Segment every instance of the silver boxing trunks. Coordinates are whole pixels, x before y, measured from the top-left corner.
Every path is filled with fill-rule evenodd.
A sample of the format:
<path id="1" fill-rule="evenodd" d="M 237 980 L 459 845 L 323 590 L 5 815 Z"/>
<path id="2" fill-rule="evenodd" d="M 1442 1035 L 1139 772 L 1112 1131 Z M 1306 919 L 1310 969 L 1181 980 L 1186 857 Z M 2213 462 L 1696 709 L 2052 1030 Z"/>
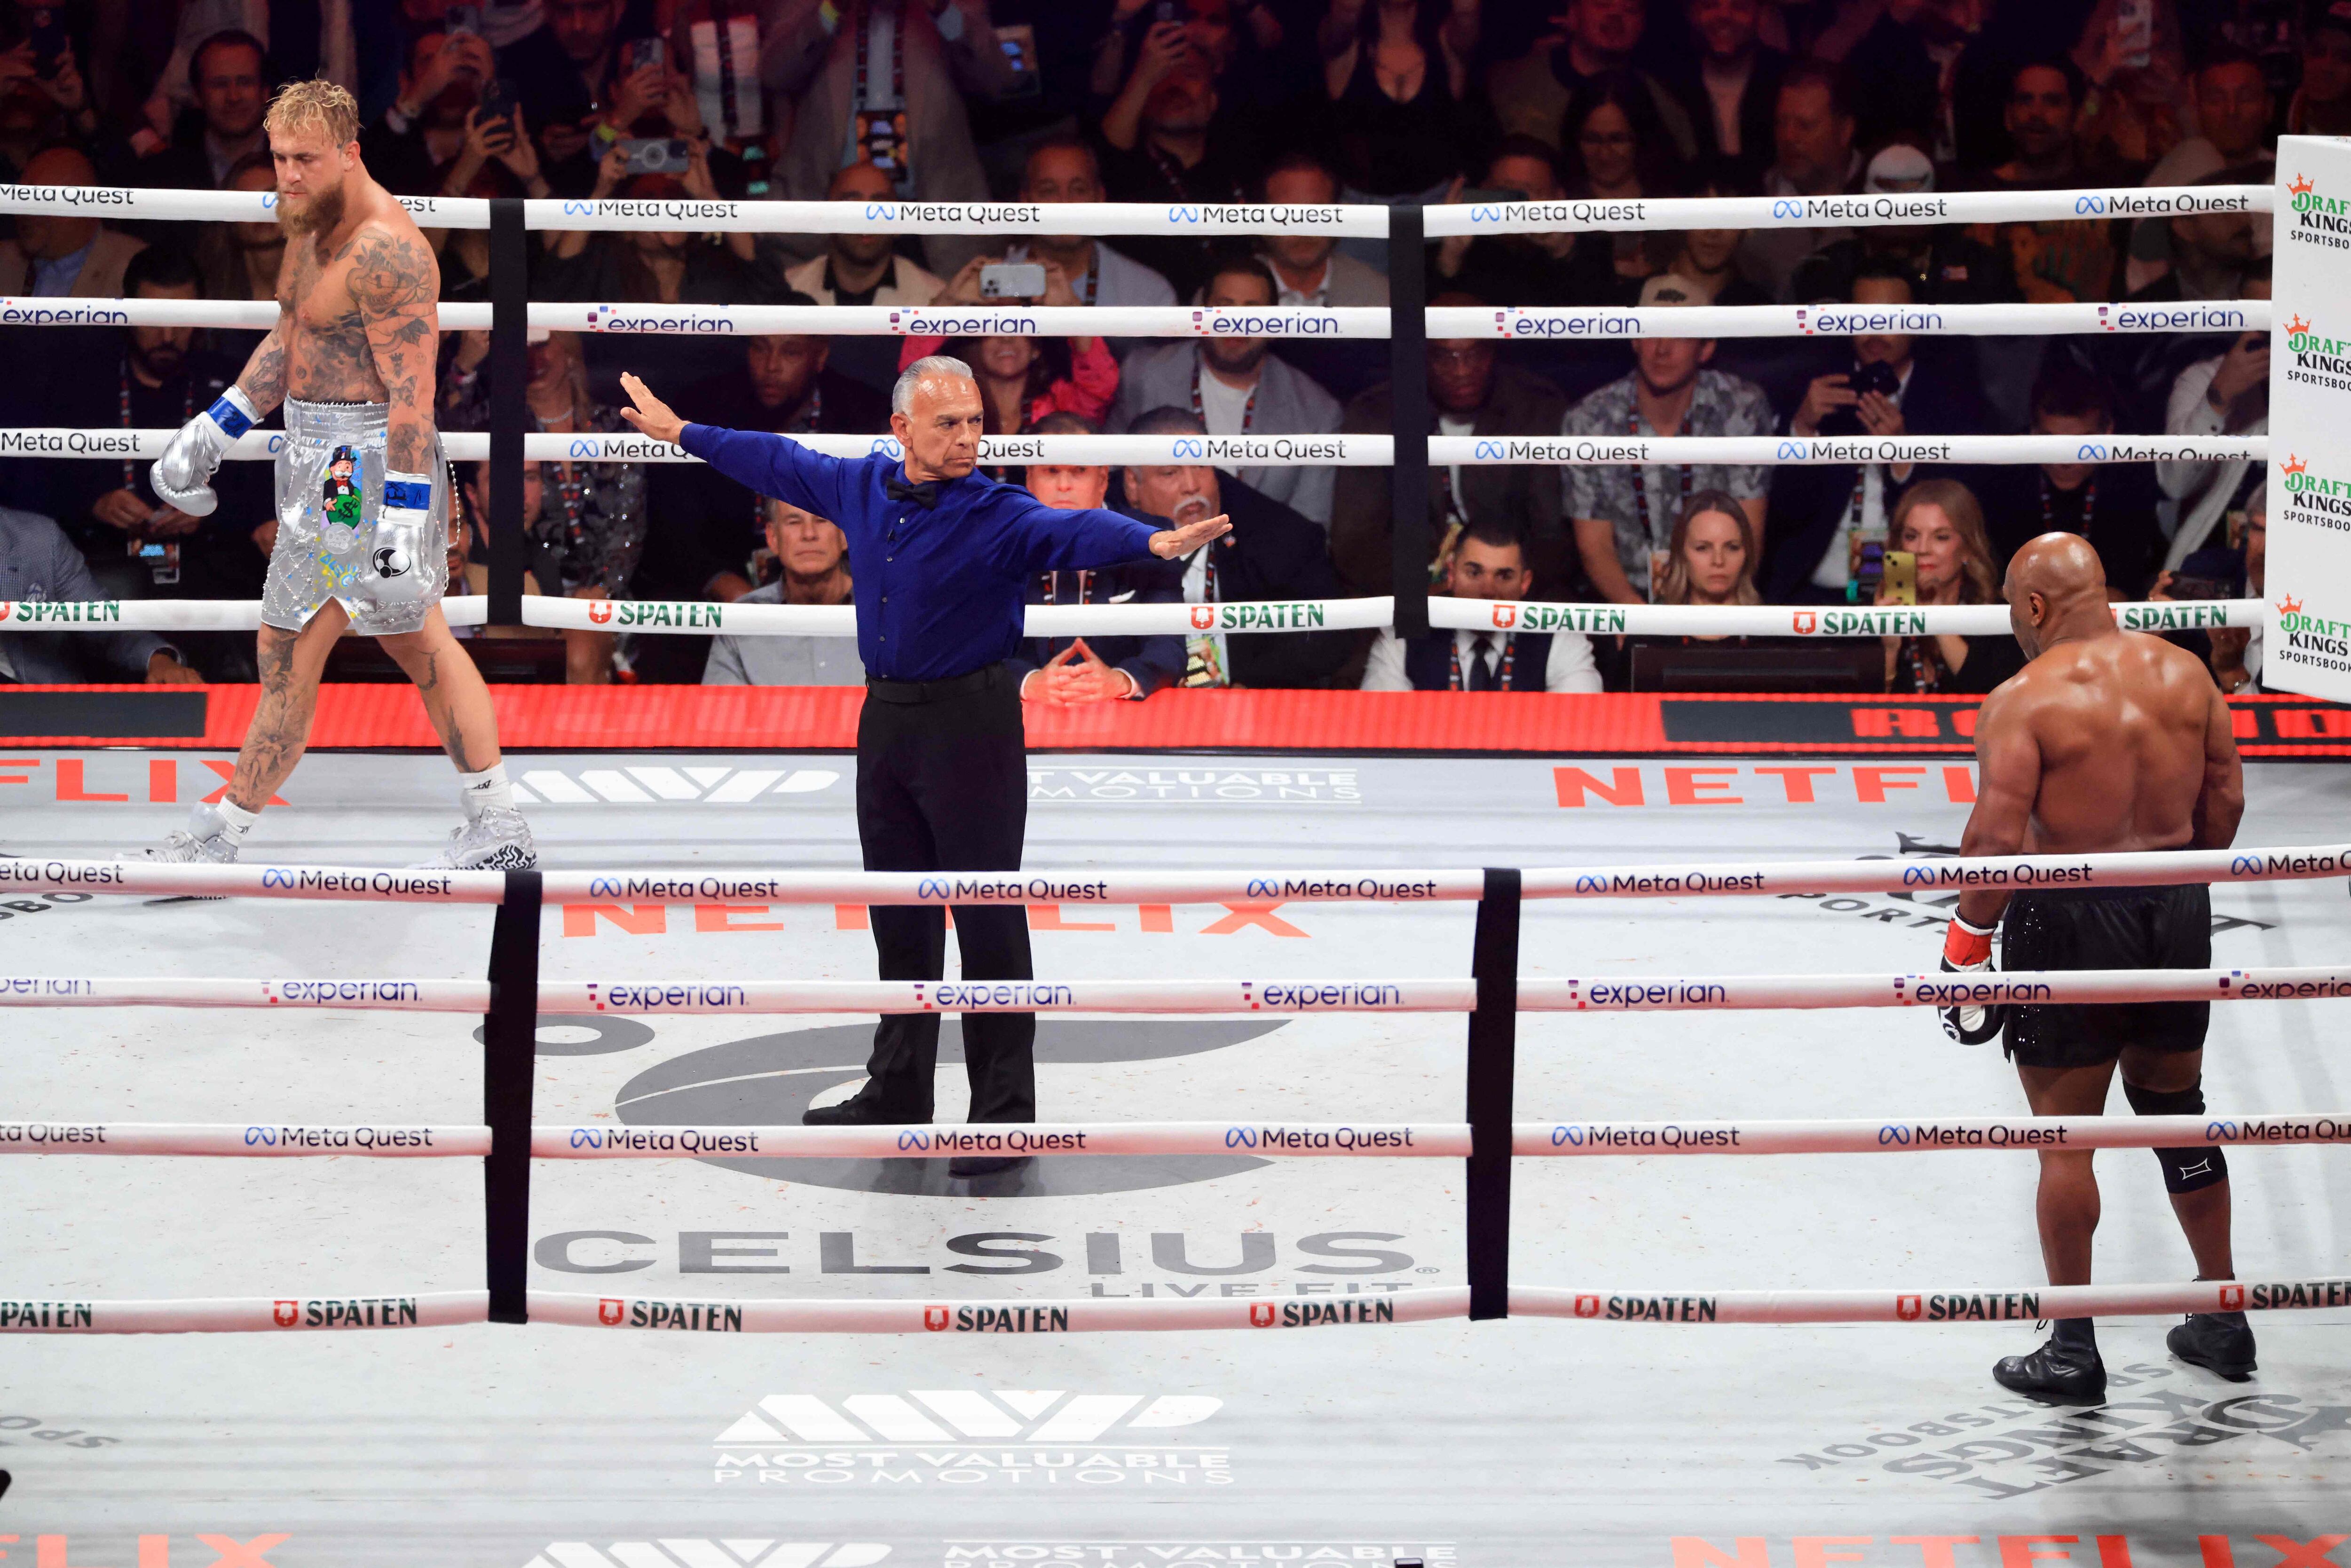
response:
<path id="1" fill-rule="evenodd" d="M 385 403 L 310 402 L 287 397 L 284 404 L 286 434 L 276 458 L 276 495 L 278 528 L 263 597 L 262 619 L 268 626 L 299 632 L 329 599 L 342 602 L 355 632 L 376 637 L 416 632 L 445 590 L 449 502 L 447 469 L 436 432 L 431 469 L 433 481 L 427 546 L 415 564 L 424 591 L 417 597 L 380 608 L 371 598 L 371 545 L 381 507 L 389 410 Z"/>

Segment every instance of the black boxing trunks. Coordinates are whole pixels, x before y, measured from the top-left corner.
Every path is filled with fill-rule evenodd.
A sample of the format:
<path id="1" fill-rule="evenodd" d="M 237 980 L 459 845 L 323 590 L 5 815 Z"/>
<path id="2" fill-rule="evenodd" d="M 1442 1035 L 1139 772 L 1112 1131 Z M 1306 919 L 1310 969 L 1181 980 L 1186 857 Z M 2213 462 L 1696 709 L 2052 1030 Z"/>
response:
<path id="1" fill-rule="evenodd" d="M 2210 966 L 2210 887 L 2199 883 L 2162 887 L 2075 888 L 2032 891 L 2014 895 L 2003 917 L 2001 972 L 2153 968 L 2208 969 Z M 2011 1006 L 2002 1033 L 2005 1052 L 2022 1067 L 2074 1068 L 2114 1061 L 2128 1045 L 2170 1053 L 2201 1049 L 2208 1030 L 2209 1001 Z"/>

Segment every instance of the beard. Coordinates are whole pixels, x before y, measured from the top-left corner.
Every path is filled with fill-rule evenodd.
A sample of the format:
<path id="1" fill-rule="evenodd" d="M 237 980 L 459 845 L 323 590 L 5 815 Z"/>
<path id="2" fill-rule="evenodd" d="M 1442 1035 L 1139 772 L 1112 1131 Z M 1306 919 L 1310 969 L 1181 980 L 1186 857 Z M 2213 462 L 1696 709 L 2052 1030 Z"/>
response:
<path id="1" fill-rule="evenodd" d="M 1231 374 L 1244 374 L 1258 369 L 1270 352 L 1270 342 L 1260 339 L 1228 339 L 1208 338 L 1200 344 L 1201 354 L 1217 369 Z"/>
<path id="2" fill-rule="evenodd" d="M 345 209 L 345 192 L 340 183 L 329 189 L 316 191 L 308 194 L 298 208 L 290 206 L 285 194 L 281 193 L 276 209 L 278 225 L 287 235 L 296 237 L 331 231 L 341 223 Z"/>

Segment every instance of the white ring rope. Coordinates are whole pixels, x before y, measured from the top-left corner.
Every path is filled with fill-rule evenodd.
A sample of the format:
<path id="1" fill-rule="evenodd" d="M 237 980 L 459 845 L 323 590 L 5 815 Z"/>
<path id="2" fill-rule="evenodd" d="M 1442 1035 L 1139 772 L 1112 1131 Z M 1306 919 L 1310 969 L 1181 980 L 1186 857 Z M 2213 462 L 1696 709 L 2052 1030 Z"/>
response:
<path id="1" fill-rule="evenodd" d="M 1431 625 L 1439 628 L 1610 635 L 1752 635 L 1827 639 L 1935 634 L 2001 635 L 2011 630 L 2005 605 L 1845 607 L 1625 605 L 1468 600 L 1439 597 L 1428 601 Z M 1379 596 L 1343 600 L 1028 606 L 1024 617 L 1024 636 L 1186 635 L 1211 630 L 1238 633 L 1386 628 L 1394 618 L 1394 599 Z M 532 627 L 695 635 L 855 637 L 854 605 L 771 605 L 697 601 L 585 600 L 532 594 L 523 601 L 521 622 Z M 0 625 L 57 632 L 252 630 L 259 626 L 259 601 L 0 601 Z M 2122 629 L 2155 632 L 2264 625 L 2268 608 L 2259 600 L 2118 602 L 2110 607 Z M 440 601 L 451 626 L 484 625 L 489 614 L 486 596 L 453 596 Z"/>
<path id="2" fill-rule="evenodd" d="M 1472 1129 L 1462 1123 L 1279 1124 L 1192 1121 L 1149 1123 L 812 1126 L 710 1124 L 538 1124 L 531 1129 L 531 1155 L 541 1159 L 929 1158 L 954 1155 L 1240 1155 L 1276 1158 L 1463 1157 L 1472 1153 Z M 2351 1143 L 2351 1113 L 2141 1117 L 1526 1122 L 1513 1124 L 1512 1154 L 1521 1157 L 1617 1157 L 2081 1150 L 2183 1146 L 2276 1147 Z M 0 1122 L 0 1155 L 110 1155 L 271 1158 L 351 1156 L 403 1158 L 479 1157 L 492 1152 L 492 1131 L 485 1125 L 157 1124 L 54 1120 Z"/>
<path id="3" fill-rule="evenodd" d="M 235 1156 L 262 1158 L 348 1156 L 413 1158 L 482 1156 L 491 1153 L 491 1130 L 487 1125 L 243 1124 L 157 1124 L 50 1120 L 0 1122 L 0 1155 L 26 1155 Z"/>
<path id="4" fill-rule="evenodd" d="M 1060 871 L 914 873 L 712 871 L 633 872 L 551 871 L 540 873 L 548 903 L 761 901 L 772 904 L 932 905 L 1047 903 L 1090 904 L 1476 901 L 1484 895 L 1483 872 L 1465 869 L 1121 872 L 1081 868 Z M 1528 868 L 1521 873 L 1522 896 L 1529 900 L 1922 892 L 2257 883 L 2333 878 L 2351 871 L 2351 843 L 2082 854 Z M 135 862 L 0 859 L 0 890 L 486 904 L 502 903 L 505 873 L 483 871 L 408 871 L 322 866 L 163 865 Z"/>
<path id="5" fill-rule="evenodd" d="M 1604 342 L 1646 338 L 1745 339 L 1896 332 L 1911 336 L 2204 333 L 2268 330 L 2273 321 L 2269 300 L 2150 305 L 2110 302 L 1876 307 L 1761 305 L 1731 307 L 1439 307 L 1426 311 L 1429 338 Z M 531 302 L 526 315 L 529 328 L 625 335 L 1029 336 L 1201 337 L 1384 340 L 1391 331 L 1386 307 L 1216 308 L 1162 307 L 982 305 L 934 307 Z M 274 301 L 93 298 L 0 296 L 0 326 L 79 327 L 162 326 L 262 331 L 276 325 L 280 308 Z M 495 319 L 488 302 L 450 301 L 437 306 L 441 331 L 487 330 Z"/>
<path id="6" fill-rule="evenodd" d="M 1389 209 L 1380 205 L 1089 204 L 533 199 L 523 203 L 525 228 L 559 231 L 665 230 L 802 234 L 880 233 L 1162 235 L 1278 234 L 1381 238 L 1389 233 Z M 1748 228 L 1771 229 L 2182 216 L 2218 212 L 2270 212 L 2277 204 L 2273 186 L 2243 185 L 1801 197 L 1687 198 L 1430 205 L 1423 209 L 1426 237 L 1512 233 Z M 17 184 L 0 185 L 0 211 L 123 220 L 273 222 L 275 193 Z M 402 196 L 402 204 L 425 228 L 488 228 L 490 203 L 478 197 Z"/>
<path id="7" fill-rule="evenodd" d="M 990 1301 L 705 1300 L 528 1291 L 525 1307 L 533 1323 L 714 1333 L 982 1333 L 1288 1329 L 1464 1319 L 1470 1309 L 1467 1287 L 1407 1287 L 1388 1291 L 1234 1300 L 1077 1298 Z M 1892 1290 L 1641 1292 L 1514 1286 L 1508 1294 L 1510 1315 L 1593 1321 L 1710 1323 L 2028 1322 L 2060 1316 L 2129 1317 L 2216 1312 L 2319 1310 L 2351 1306 L 2351 1279 L 2321 1278 L 1922 1291 Z M 119 1301 L 57 1299 L 0 1301 L 0 1334 L 301 1331 L 449 1326 L 487 1322 L 486 1291 L 400 1295 Z"/>
<path id="8" fill-rule="evenodd" d="M 1605 437 L 1563 436 L 1434 436 L 1428 441 L 1432 464 L 1471 466 L 1617 466 L 1671 464 L 1832 465 L 1866 462 L 2017 465 L 2266 460 L 2271 450 L 2267 435 L 2178 435 L 2085 438 L 2052 435 Z M 1394 463 L 1394 436 L 1374 433 L 1288 435 L 998 435 L 980 438 L 979 461 L 1020 466 L 1036 462 L 1095 465 L 1213 463 L 1253 466 L 1386 467 Z M 0 456 L 132 460 L 161 457 L 176 432 L 160 428 L 23 427 L 0 431 Z M 531 433 L 524 435 L 525 460 L 695 464 L 701 461 L 671 444 L 630 433 Z M 796 444 L 820 455 L 853 459 L 877 453 L 902 455 L 894 437 L 835 434 L 795 436 Z M 283 444 L 283 430 L 256 430 L 239 438 L 225 455 L 231 460 L 273 460 Z M 453 461 L 486 461 L 490 437 L 487 432 L 444 432 L 444 455 Z"/>
<path id="9" fill-rule="evenodd" d="M 1292 1014 L 1475 1011 L 1476 981 L 1465 978 L 1259 980 L 1248 979 L 878 981 L 843 980 L 544 981 L 538 991 L 543 1012 L 636 1015 L 998 1012 L 1134 1014 Z M 1520 978 L 1516 1010 L 1592 1012 L 2096 1004 L 2125 1002 L 2315 999 L 2351 997 L 2351 966 L 2301 966 L 2234 970 L 2118 969 L 1967 974 L 1847 974 Z M 440 979 L 272 979 L 0 976 L 0 1007 L 112 1007 L 332 1008 L 369 1011 L 484 1012 L 489 1004 L 488 982 Z"/>
<path id="10" fill-rule="evenodd" d="M 1548 1287 L 1511 1287 L 1508 1296 L 1510 1315 L 1630 1322 L 1730 1323 L 2026 1322 L 2064 1317 L 2129 1317 L 2243 1311 L 2314 1310 L 2351 1306 L 2351 1278 L 2310 1279 L 1911 1291 L 1884 1290 L 1809 1291 L 1743 1290 L 1669 1293 L 1586 1291 Z"/>
<path id="11" fill-rule="evenodd" d="M 485 1291 L 399 1294 L 101 1301 L 83 1299 L 0 1299 L 0 1333 L 125 1333 L 275 1332 L 455 1326 L 488 1322 L 489 1293 Z"/>

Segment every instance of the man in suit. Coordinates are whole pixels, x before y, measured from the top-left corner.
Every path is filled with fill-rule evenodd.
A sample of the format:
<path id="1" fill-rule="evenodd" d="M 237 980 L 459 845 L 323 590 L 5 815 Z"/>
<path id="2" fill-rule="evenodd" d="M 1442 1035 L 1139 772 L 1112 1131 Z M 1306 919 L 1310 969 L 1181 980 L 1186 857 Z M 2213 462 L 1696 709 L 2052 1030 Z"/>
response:
<path id="1" fill-rule="evenodd" d="M 1764 590 L 1768 603 L 1845 602 L 1856 540 L 1885 538 L 1894 505 L 1907 486 L 1936 472 L 1913 464 L 1782 465 L 1772 472 L 1767 521 Z M 1986 427 L 1982 406 L 1962 361 L 1918 356 L 1912 336 L 1877 330 L 1855 336 L 1844 364 L 1812 380 L 1788 429 L 1795 436 L 1865 434 L 1883 437 L 1979 434 Z M 1880 307 L 1914 304 L 1910 276 L 1898 263 L 1865 261 L 1852 288 L 1852 304 Z"/>
<path id="2" fill-rule="evenodd" d="M 1700 47 L 1668 82 L 1693 122 L 1701 158 L 1712 157 L 1750 183 L 1759 181 L 1773 155 L 1773 123 L 1780 82 L 1788 67 L 1789 56 L 1759 41 L 1758 26 L 1761 7 L 1758 0 L 1688 0 L 1686 16 Z"/>
<path id="3" fill-rule="evenodd" d="M 240 29 L 216 32 L 198 46 L 191 58 L 190 76 L 203 125 L 202 134 L 193 141 L 183 140 L 137 161 L 130 183 L 137 185 L 202 190 L 225 188 L 229 170 L 246 155 L 268 150 L 262 121 L 269 93 L 266 49 L 258 39 Z"/>
<path id="4" fill-rule="evenodd" d="M 142 680 L 150 684 L 193 684 L 204 678 L 184 664 L 170 643 L 152 632 L 130 631 L 104 632 L 59 632 L 0 633 L 0 682 L 68 684 Z M 36 603 L 97 600 L 102 597 L 84 561 L 52 519 L 34 513 L 0 507 L 0 601 Z"/>
<path id="5" fill-rule="evenodd" d="M 143 241 L 103 227 L 98 217 L 24 212 L 14 218 L 16 238 L 0 242 L 0 297 L 120 298 L 124 271 L 130 257 L 143 247 Z M 27 185 L 95 186 L 99 182 L 89 158 L 74 147 L 60 145 L 43 150 L 26 162 L 21 179 Z M 10 356 L 20 366 L 21 357 Z"/>
<path id="6" fill-rule="evenodd" d="M 753 591 L 746 568 L 766 522 L 760 497 L 706 465 L 647 465 L 650 512 L 656 519 L 632 581 L 632 591 L 647 598 L 735 601 Z M 695 386 L 694 403 L 730 428 L 772 432 L 872 434 L 888 428 L 887 398 L 869 386 L 837 373 L 830 365 L 831 339 L 796 334 L 771 334 L 745 339 L 741 363 Z M 642 679 L 684 681 L 696 680 L 707 653 L 701 638 L 673 636 L 644 640 L 637 657 Z"/>
<path id="7" fill-rule="evenodd" d="M 1305 435 L 1336 433 L 1341 423 L 1341 405 L 1315 381 L 1270 352 L 1268 339 L 1213 336 L 1192 343 L 1176 341 L 1131 354 L 1124 366 L 1110 423 L 1116 432 L 1126 433 L 1144 412 L 1166 405 L 1199 413 L 1207 432 L 1218 435 Z M 1317 466 L 1221 466 L 1249 485 L 1327 528 L 1332 522 L 1333 469 Z M 1235 254 L 1218 262 L 1207 282 L 1202 303 L 1211 308 L 1245 312 L 1274 306 L 1280 292 L 1270 269 L 1254 256 Z"/>
<path id="8" fill-rule="evenodd" d="M 1563 523 L 1562 473 L 1552 465 L 1432 466 L 1428 492 L 1433 570 L 1460 529 L 1471 517 L 1506 520 L 1526 544 L 1531 569 L 1553 591 L 1569 596 L 1577 581 L 1573 544 Z M 1428 345 L 1426 379 L 1438 434 L 1551 436 L 1560 432 L 1568 403 L 1563 392 L 1548 380 L 1507 361 L 1505 346 L 1492 339 L 1434 340 Z M 1386 469 L 1349 466 L 1338 471 L 1330 546 L 1338 574 L 1355 593 L 1382 594 L 1393 591 L 1392 514 Z M 1384 382 L 1357 395 L 1346 407 L 1343 431 L 1379 434 L 1394 430 L 1393 384 Z M 1470 294 L 1439 295 L 1436 306 L 1473 307 L 1486 302 Z"/>
<path id="9" fill-rule="evenodd" d="M 1185 643 L 1174 634 L 1026 639 L 1008 661 L 1024 701 L 1074 704 L 1142 699 L 1175 683 L 1183 673 Z M 1170 563 L 1147 556 L 1098 569 L 1047 570 L 1030 579 L 1025 598 L 1028 604 L 1176 603 L 1179 576 Z M 1039 463 L 1027 465 L 1024 486 L 1038 501 L 1057 510 L 1104 509 L 1152 524 L 1156 520 L 1108 499 L 1113 474 L 1107 465 Z M 1038 423 L 1035 433 L 1046 435 L 1088 435 L 1101 434 L 1092 423 L 1074 413 L 1057 411 Z"/>
<path id="10" fill-rule="evenodd" d="M 1181 560 L 1181 600 L 1196 604 L 1274 601 L 1328 601 L 1344 592 L 1328 558 L 1323 531 L 1291 509 L 1206 464 L 1132 464 L 1122 474 L 1128 507 L 1138 514 L 1166 518 L 1178 527 L 1216 515 L 1228 516 L 1233 531 Z M 1291 632 L 1227 636 L 1210 627 L 1186 639 L 1181 685 L 1314 689 L 1329 685 L 1351 655 L 1354 636 L 1344 632 Z M 1204 434 L 1199 418 L 1182 408 L 1164 407 L 1148 411 L 1134 423 L 1134 435 Z"/>
<path id="11" fill-rule="evenodd" d="M 1392 629 L 1382 629 L 1371 650 L 1360 689 L 1367 691 L 1598 692 L 1603 688 L 1587 636 L 1577 632 L 1538 633 L 1500 630 L 1492 631 L 1437 629 L 1409 641 L 1399 639 Z M 1496 601 L 1526 601 L 1534 593 L 1536 581 L 1528 566 L 1523 543 L 1506 522 L 1472 518 L 1459 540 L 1446 579 L 1445 592 L 1455 598 Z"/>
<path id="12" fill-rule="evenodd" d="M 1774 104 L 1772 166 L 1764 172 L 1764 194 L 1778 197 L 1824 197 L 1854 191 L 1864 170 L 1855 144 L 1855 118 L 1844 76 L 1834 67 L 1817 60 L 1802 60 L 1791 65 L 1782 77 Z M 1741 239 L 1737 256 L 1741 273 L 1775 300 L 1790 301 L 1796 267 L 1813 252 L 1852 234 L 1844 228 L 1750 228 Z"/>
<path id="13" fill-rule="evenodd" d="M 843 146 L 855 144 L 858 157 L 893 174 L 900 200 L 986 202 L 990 193 L 966 110 L 966 95 L 992 99 L 1011 86 L 1013 67 L 1001 48 L 985 0 L 953 0 L 940 8 L 916 0 L 883 0 L 841 9 L 827 0 L 781 0 L 764 17 L 760 75 L 767 89 L 796 104 L 791 131 L 776 172 L 785 199 L 817 200 L 843 160 Z M 926 235 L 923 249 L 929 271 L 951 278 L 967 260 L 990 249 L 987 236 L 969 233 Z"/>

